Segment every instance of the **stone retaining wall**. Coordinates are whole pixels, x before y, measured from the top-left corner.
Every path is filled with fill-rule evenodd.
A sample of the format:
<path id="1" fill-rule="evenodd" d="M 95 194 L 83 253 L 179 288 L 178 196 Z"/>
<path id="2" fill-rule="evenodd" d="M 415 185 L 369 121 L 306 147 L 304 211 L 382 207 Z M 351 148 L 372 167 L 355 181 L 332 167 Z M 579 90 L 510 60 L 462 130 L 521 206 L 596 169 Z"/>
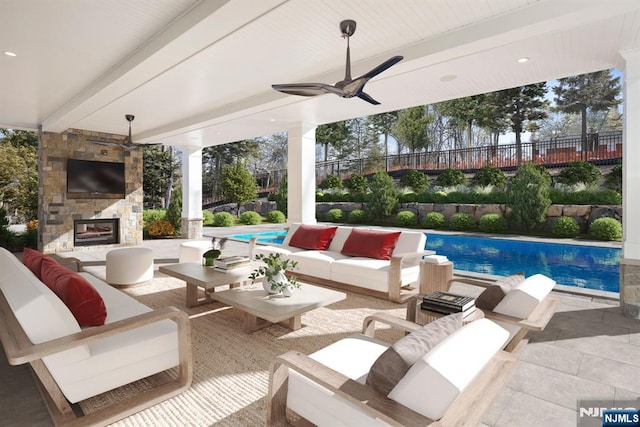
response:
<path id="1" fill-rule="evenodd" d="M 596 219 L 602 217 L 611 217 L 622 221 L 622 207 L 617 205 L 613 206 L 605 205 L 551 205 L 548 211 L 548 218 L 542 229 L 549 230 L 557 217 L 568 216 L 575 218 L 581 227 L 581 232 L 587 232 L 589 225 Z M 478 221 L 484 214 L 499 214 L 504 216 L 508 209 L 505 204 L 450 204 L 428 203 L 399 203 L 397 211 L 411 211 L 417 215 L 420 222 L 429 212 L 441 212 L 448 221 L 454 213 L 467 213 L 473 215 Z M 353 202 L 322 202 L 316 204 L 316 218 L 325 218 L 328 211 L 335 208 L 342 209 L 346 216 L 355 209 L 361 209 L 366 210 L 366 204 Z M 393 223 L 393 217 L 389 220 Z"/>

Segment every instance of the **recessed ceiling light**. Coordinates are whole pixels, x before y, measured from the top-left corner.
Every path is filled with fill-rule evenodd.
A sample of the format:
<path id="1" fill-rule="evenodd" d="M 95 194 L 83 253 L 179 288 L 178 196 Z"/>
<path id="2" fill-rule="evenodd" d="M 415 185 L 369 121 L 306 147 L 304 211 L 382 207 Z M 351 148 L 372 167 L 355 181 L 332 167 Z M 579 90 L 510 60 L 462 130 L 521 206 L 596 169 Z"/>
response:
<path id="1" fill-rule="evenodd" d="M 18 55 L 16 53 L 9 51 L 5 51 L 3 52 L 6 56 L 15 57 Z"/>
<path id="2" fill-rule="evenodd" d="M 440 78 L 440 81 L 445 82 L 453 81 L 453 80 L 457 79 L 457 75 L 449 74 L 450 75 L 446 75 Z"/>
<path id="3" fill-rule="evenodd" d="M 529 61 L 529 58 L 527 57 L 522 57 L 518 59 L 517 62 L 521 63 L 525 63 Z"/>
<path id="4" fill-rule="evenodd" d="M 276 122 L 276 119 L 275 118 L 271 118 L 270 121 L 271 122 Z"/>

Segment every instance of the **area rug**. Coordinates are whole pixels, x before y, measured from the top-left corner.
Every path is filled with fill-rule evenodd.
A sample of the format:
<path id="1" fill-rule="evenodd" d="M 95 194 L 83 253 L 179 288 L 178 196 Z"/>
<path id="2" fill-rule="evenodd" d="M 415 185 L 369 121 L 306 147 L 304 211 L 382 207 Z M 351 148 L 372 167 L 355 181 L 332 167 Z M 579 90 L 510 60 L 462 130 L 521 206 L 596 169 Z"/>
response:
<path id="1" fill-rule="evenodd" d="M 185 308 L 185 291 L 184 282 L 156 273 L 156 279 L 146 284 L 125 290 L 143 303 L 153 308 L 174 306 L 187 312 L 191 317 L 194 377 L 192 386 L 184 393 L 113 424 L 119 426 L 251 426 L 264 425 L 266 418 L 266 405 L 265 398 L 268 388 L 269 366 L 274 357 L 292 349 L 309 354 L 344 337 L 360 332 L 363 318 L 381 310 L 404 318 L 405 312 L 404 306 L 376 298 L 349 293 L 346 300 L 308 312 L 302 316 L 303 327 L 295 332 L 279 325 L 273 325 L 251 334 L 244 333 L 244 318 L 241 312 L 225 305 L 214 303 L 190 309 Z M 84 412 L 88 413 L 149 387 L 148 383 L 144 380 L 85 401 L 81 405 Z M 399 334 L 386 328 L 381 328 L 376 336 L 390 342 L 398 338 Z"/>

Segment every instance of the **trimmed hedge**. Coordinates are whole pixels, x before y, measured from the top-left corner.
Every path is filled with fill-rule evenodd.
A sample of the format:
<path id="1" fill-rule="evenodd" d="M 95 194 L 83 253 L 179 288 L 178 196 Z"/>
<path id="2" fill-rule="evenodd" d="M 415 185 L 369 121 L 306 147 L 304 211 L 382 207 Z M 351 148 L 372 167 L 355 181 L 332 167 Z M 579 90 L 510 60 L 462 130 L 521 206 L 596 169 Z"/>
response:
<path id="1" fill-rule="evenodd" d="M 344 215 L 343 210 L 338 208 L 333 208 L 335 209 L 330 209 L 327 213 L 327 219 L 331 222 L 341 222 L 343 221 Z"/>
<path id="2" fill-rule="evenodd" d="M 476 221 L 474 216 L 470 214 L 464 213 L 457 213 L 452 215 L 451 219 L 449 224 L 452 229 L 461 231 L 468 230 L 472 230 L 476 228 Z"/>
<path id="3" fill-rule="evenodd" d="M 282 212 L 278 210 L 273 210 L 271 211 L 266 213 L 265 216 L 266 221 L 270 223 L 285 223 L 286 221 L 286 217 L 283 212 Z"/>
<path id="4" fill-rule="evenodd" d="M 351 211 L 348 217 L 348 222 L 354 224 L 360 224 L 368 222 L 368 217 L 365 211 L 359 209 L 358 209 Z"/>
<path id="5" fill-rule="evenodd" d="M 498 214 L 485 214 L 480 218 L 479 225 L 479 229 L 484 232 L 493 233 L 501 233 L 507 231 L 507 222 L 505 218 Z"/>
<path id="6" fill-rule="evenodd" d="M 213 225 L 217 227 L 229 227 L 234 225 L 235 221 L 233 215 L 227 212 L 219 212 L 215 214 L 214 213 L 214 218 Z"/>
<path id="7" fill-rule="evenodd" d="M 417 216 L 414 212 L 410 211 L 401 211 L 396 215 L 395 224 L 402 227 L 407 226 L 413 226 L 417 224 L 418 220 Z"/>
<path id="8" fill-rule="evenodd" d="M 579 234 L 580 228 L 578 223 L 576 219 L 568 216 L 561 216 L 554 221 L 552 225 L 552 234 L 553 234 L 559 237 L 575 237 Z"/>
<path id="9" fill-rule="evenodd" d="M 591 235 L 595 238 L 601 240 L 620 240 L 622 237 L 622 224 L 617 220 L 613 218 L 599 218 L 594 221 L 590 226 L 589 230 Z"/>

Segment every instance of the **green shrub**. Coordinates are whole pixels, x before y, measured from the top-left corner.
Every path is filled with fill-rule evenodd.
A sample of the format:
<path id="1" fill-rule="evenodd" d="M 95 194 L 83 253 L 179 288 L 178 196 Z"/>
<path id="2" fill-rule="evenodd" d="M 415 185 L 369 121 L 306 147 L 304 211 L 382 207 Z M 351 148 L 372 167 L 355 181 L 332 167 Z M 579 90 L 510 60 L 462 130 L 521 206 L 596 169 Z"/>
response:
<path id="1" fill-rule="evenodd" d="M 27 229 L 22 236 L 24 246 L 27 247 L 34 249 L 37 249 L 38 237 L 38 231 L 37 227 L 36 229 L 27 228 Z"/>
<path id="2" fill-rule="evenodd" d="M 399 198 L 393 179 L 385 172 L 377 172 L 371 179 L 369 183 L 371 193 L 367 194 L 366 203 L 369 215 L 374 219 L 382 219 L 391 216 L 397 205 Z"/>
<path id="3" fill-rule="evenodd" d="M 579 234 L 580 228 L 578 223 L 576 219 L 568 216 L 561 216 L 554 221 L 552 225 L 552 234 L 553 234 L 559 237 L 575 237 Z"/>
<path id="4" fill-rule="evenodd" d="M 557 182 L 562 184 L 571 186 L 580 183 L 584 183 L 588 185 L 597 184 L 601 176 L 599 169 L 591 163 L 583 161 L 575 161 L 568 164 L 560 173 L 557 178 Z"/>
<path id="5" fill-rule="evenodd" d="M 416 225 L 418 221 L 415 213 L 411 211 L 401 211 L 396 215 L 395 224 L 402 227 Z"/>
<path id="6" fill-rule="evenodd" d="M 553 204 L 597 205 L 620 205 L 622 202 L 621 194 L 616 191 L 611 189 L 599 190 L 581 190 L 577 191 L 554 189 L 549 189 L 549 195 Z"/>
<path id="7" fill-rule="evenodd" d="M 343 187 L 343 183 L 341 178 L 335 175 L 330 175 L 326 177 L 326 178 L 320 185 L 319 183 L 319 188 L 323 189 L 327 189 L 331 188 L 340 189 Z"/>
<path id="8" fill-rule="evenodd" d="M 433 194 L 433 201 L 437 203 L 444 203 L 448 201 L 448 196 L 446 192 L 442 191 L 438 191 L 434 193 Z"/>
<path id="9" fill-rule="evenodd" d="M 445 217 L 442 213 L 438 212 L 429 212 L 423 219 L 422 224 L 427 228 L 431 228 L 435 229 L 444 227 L 446 223 Z"/>
<path id="10" fill-rule="evenodd" d="M 156 221 L 160 220 L 164 220 L 166 216 L 166 209 L 147 209 L 143 211 L 143 223 L 147 226 Z"/>
<path id="11" fill-rule="evenodd" d="M 229 227 L 234 225 L 235 221 L 233 215 L 227 212 L 219 212 L 215 214 L 214 215 L 214 220 L 213 225 L 217 227 Z"/>
<path id="12" fill-rule="evenodd" d="M 176 230 L 180 230 L 182 223 L 182 187 L 178 186 L 172 193 L 171 201 L 167 209 L 165 219 L 173 225 Z"/>
<path id="13" fill-rule="evenodd" d="M 214 221 L 214 217 L 213 213 L 207 210 L 204 210 L 202 211 L 203 215 L 203 225 L 212 225 Z"/>
<path id="14" fill-rule="evenodd" d="M 420 193 L 426 190 L 429 186 L 429 180 L 428 176 L 421 172 L 417 170 L 411 169 L 401 178 L 399 184 L 404 187 L 408 187 L 412 189 L 415 193 Z"/>
<path id="15" fill-rule="evenodd" d="M 342 209 L 336 208 L 332 209 L 330 209 L 327 213 L 327 219 L 331 222 L 342 222 L 343 220 L 344 215 Z"/>
<path id="16" fill-rule="evenodd" d="M 257 225 L 261 223 L 262 221 L 261 215 L 254 211 L 246 211 L 239 215 L 239 222 L 243 224 L 250 225 Z"/>
<path id="17" fill-rule="evenodd" d="M 484 232 L 493 233 L 504 233 L 507 229 L 507 223 L 506 219 L 502 216 L 498 214 L 485 214 L 480 218 L 479 223 L 479 229 Z"/>
<path id="18" fill-rule="evenodd" d="M 278 210 L 273 210 L 271 211 L 266 213 L 265 218 L 267 222 L 272 223 L 285 223 L 286 221 L 286 217 L 283 212 L 282 212 Z"/>
<path id="19" fill-rule="evenodd" d="M 589 231 L 592 236 L 597 239 L 602 240 L 620 240 L 622 237 L 622 224 L 617 220 L 613 218 L 599 218 L 594 221 L 590 226 Z"/>
<path id="20" fill-rule="evenodd" d="M 348 220 L 349 223 L 356 224 L 362 224 L 368 222 L 368 217 L 365 211 L 364 211 L 360 209 L 355 209 L 349 213 Z"/>
<path id="21" fill-rule="evenodd" d="M 533 164 L 528 163 L 520 166 L 516 174 L 512 180 L 510 188 L 507 195 L 507 203 L 511 210 L 508 219 L 514 228 L 518 228 L 531 229 L 545 220 L 547 210 L 551 203 L 548 190 L 548 181 L 544 174 Z"/>
<path id="22" fill-rule="evenodd" d="M 462 171 L 456 169 L 448 168 L 436 177 L 436 185 L 443 187 L 453 187 L 458 185 L 462 185 L 466 184 L 466 177 Z"/>
<path id="23" fill-rule="evenodd" d="M 612 168 L 610 172 L 605 176 L 605 186 L 609 189 L 614 190 L 621 194 L 622 190 L 622 165 L 618 164 Z"/>
<path id="24" fill-rule="evenodd" d="M 452 215 L 451 219 L 449 224 L 452 229 L 457 230 L 472 230 L 476 228 L 476 221 L 474 216 L 470 214 L 466 213 L 457 213 Z"/>
<path id="25" fill-rule="evenodd" d="M 352 193 L 362 193 L 366 192 L 368 182 L 364 176 L 360 174 L 352 174 L 351 177 L 346 180 L 345 185 Z"/>
<path id="26" fill-rule="evenodd" d="M 484 187 L 489 186 L 493 186 L 499 189 L 505 188 L 506 180 L 506 176 L 502 170 L 494 166 L 487 165 L 481 168 L 474 176 L 472 180 L 472 184 L 476 186 Z"/>

